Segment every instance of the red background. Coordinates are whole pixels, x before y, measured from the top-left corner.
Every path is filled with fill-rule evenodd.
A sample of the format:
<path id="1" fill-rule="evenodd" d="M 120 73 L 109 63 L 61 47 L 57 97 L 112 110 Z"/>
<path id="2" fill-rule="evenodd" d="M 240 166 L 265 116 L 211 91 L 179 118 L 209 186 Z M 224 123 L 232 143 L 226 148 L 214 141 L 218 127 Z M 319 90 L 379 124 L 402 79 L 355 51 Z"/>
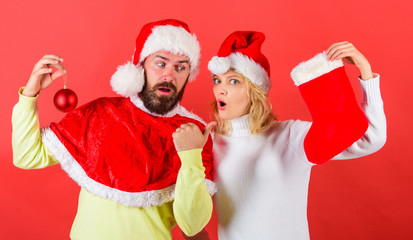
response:
<path id="1" fill-rule="evenodd" d="M 268 36 L 262 49 L 271 62 L 273 87 L 270 93 L 275 112 L 282 120 L 293 118 L 310 120 L 309 114 L 289 75 L 292 68 L 300 62 L 327 48 L 331 43 L 346 40 L 351 41 L 369 59 L 374 71 L 381 74 L 381 86 L 388 123 L 388 139 L 384 148 L 377 153 L 357 160 L 337 161 L 313 168 L 309 193 L 308 215 L 311 239 L 413 239 L 413 199 L 412 182 L 413 178 L 412 129 L 412 73 L 412 17 L 413 4 L 409 0 L 377 1 L 370 0 L 324 1 L 320 0 L 306 1 L 267 1 L 213 0 L 200 2 L 179 0 L 169 1 L 94 0 L 84 1 L 19 0 L 13 1 L 2 0 L 0 12 L 0 68 L 2 88 L 1 100 L 0 177 L 0 233 L 3 239 L 68 239 L 70 228 L 76 211 L 79 188 L 57 165 L 48 169 L 25 171 L 12 166 L 11 131 L 11 116 L 12 108 L 18 99 L 17 89 L 25 84 L 35 62 L 45 54 L 53 53 L 61 55 L 68 70 L 68 86 L 78 93 L 80 105 L 101 96 L 115 96 L 110 87 L 109 80 L 117 66 L 131 59 L 137 34 L 144 23 L 164 18 L 177 18 L 186 22 L 197 35 L 202 47 L 201 73 L 195 82 L 188 85 L 182 104 L 209 121 L 208 104 L 212 98 L 211 82 L 206 63 L 217 51 L 224 38 L 234 30 L 261 30 Z M 64 85 L 59 79 L 53 86 L 42 92 L 38 102 L 41 126 L 46 126 L 52 121 L 57 121 L 64 116 L 53 107 L 52 100 L 53 94 Z M 357 70 L 352 66 L 348 66 L 347 71 L 358 96 Z M 216 219 L 215 215 L 207 227 L 212 239 L 216 239 Z M 179 229 L 174 228 L 174 239 L 181 239 Z"/>

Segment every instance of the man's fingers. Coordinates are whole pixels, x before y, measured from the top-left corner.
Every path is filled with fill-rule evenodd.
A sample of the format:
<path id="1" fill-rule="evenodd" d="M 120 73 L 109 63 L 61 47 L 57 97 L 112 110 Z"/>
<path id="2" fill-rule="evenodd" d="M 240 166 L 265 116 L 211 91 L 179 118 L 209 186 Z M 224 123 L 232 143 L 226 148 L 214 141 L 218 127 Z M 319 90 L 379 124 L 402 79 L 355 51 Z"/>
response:
<path id="1" fill-rule="evenodd" d="M 59 59 L 51 58 L 41 58 L 35 65 L 33 71 L 36 71 L 40 69 L 41 68 L 48 67 L 50 65 L 60 65 L 64 68 L 61 64 L 62 61 L 59 61 Z"/>
<path id="2" fill-rule="evenodd" d="M 40 77 L 40 76 L 45 74 L 49 74 L 53 71 L 52 70 L 51 68 L 42 68 L 38 70 L 34 72 L 33 71 L 33 75 L 37 76 L 35 77 Z"/>
<path id="3" fill-rule="evenodd" d="M 54 72 L 51 76 L 52 81 L 53 81 L 62 76 L 65 74 L 66 74 L 66 69 L 62 69 L 64 70 L 58 70 Z"/>
<path id="4" fill-rule="evenodd" d="M 192 128 L 197 127 L 197 125 L 193 123 L 189 122 L 189 123 L 182 124 L 181 126 L 177 128 L 177 130 L 179 129 L 184 130 Z"/>
<path id="5" fill-rule="evenodd" d="M 65 67 L 61 64 L 60 63 L 58 64 L 50 64 L 49 67 L 51 67 L 56 68 L 56 69 L 61 71 L 64 72 L 66 71 Z"/>
<path id="6" fill-rule="evenodd" d="M 61 62 L 63 62 L 63 58 L 57 55 L 51 54 L 47 54 L 43 56 L 43 58 L 47 58 L 57 60 Z"/>
<path id="7" fill-rule="evenodd" d="M 34 67 L 33 72 L 39 70 L 39 69 L 47 67 L 52 64 L 58 64 L 59 62 L 60 61 L 48 58 L 43 58 L 37 62 Z"/>
<path id="8" fill-rule="evenodd" d="M 185 123 L 187 124 L 183 124 L 174 131 L 177 133 L 181 131 L 190 132 L 196 131 L 194 132 L 200 132 L 200 130 L 196 124 L 192 123 Z M 212 122 L 208 123 L 202 132 L 202 134 L 206 137 L 208 137 L 209 134 L 212 129 L 216 124 L 216 122 Z"/>

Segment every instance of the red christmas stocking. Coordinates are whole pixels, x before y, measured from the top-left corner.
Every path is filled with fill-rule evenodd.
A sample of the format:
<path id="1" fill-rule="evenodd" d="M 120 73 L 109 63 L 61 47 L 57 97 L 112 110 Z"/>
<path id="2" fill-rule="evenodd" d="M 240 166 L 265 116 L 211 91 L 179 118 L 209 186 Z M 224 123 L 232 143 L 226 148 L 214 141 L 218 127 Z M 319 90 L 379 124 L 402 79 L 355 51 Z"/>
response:
<path id="1" fill-rule="evenodd" d="M 304 140 L 304 150 L 309 161 L 316 164 L 324 163 L 343 151 L 363 136 L 368 127 L 367 119 L 357 103 L 354 93 L 344 69 L 343 64 L 341 60 L 329 61 L 324 53 L 321 53 L 294 68 L 291 75 L 296 84 L 311 114 L 313 123 Z"/>

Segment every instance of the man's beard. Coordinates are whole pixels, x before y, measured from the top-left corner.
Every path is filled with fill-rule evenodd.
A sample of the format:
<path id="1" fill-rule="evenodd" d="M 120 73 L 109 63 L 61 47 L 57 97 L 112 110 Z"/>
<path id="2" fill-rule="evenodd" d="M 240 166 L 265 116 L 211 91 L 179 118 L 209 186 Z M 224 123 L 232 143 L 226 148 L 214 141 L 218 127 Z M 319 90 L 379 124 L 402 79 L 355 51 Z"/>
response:
<path id="1" fill-rule="evenodd" d="M 163 82 L 155 85 L 151 88 L 148 88 L 146 83 L 140 95 L 144 105 L 150 112 L 155 113 L 160 115 L 164 115 L 170 111 L 179 103 L 183 96 L 184 90 L 187 82 L 187 80 L 179 93 L 176 88 L 172 83 L 168 82 Z M 169 88 L 171 91 L 170 95 L 166 96 L 158 96 L 157 90 L 163 87 Z"/>

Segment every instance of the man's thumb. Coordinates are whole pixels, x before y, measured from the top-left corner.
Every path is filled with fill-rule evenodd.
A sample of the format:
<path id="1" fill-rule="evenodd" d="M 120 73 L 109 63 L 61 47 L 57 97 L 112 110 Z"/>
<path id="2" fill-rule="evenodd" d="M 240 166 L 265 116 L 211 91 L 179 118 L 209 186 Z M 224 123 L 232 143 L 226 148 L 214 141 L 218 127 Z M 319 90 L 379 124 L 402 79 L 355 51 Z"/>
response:
<path id="1" fill-rule="evenodd" d="M 212 128 L 217 124 L 214 120 L 213 122 L 208 123 L 204 129 L 203 132 L 203 134 L 205 138 L 208 138 L 209 135 L 211 130 L 212 130 Z"/>

